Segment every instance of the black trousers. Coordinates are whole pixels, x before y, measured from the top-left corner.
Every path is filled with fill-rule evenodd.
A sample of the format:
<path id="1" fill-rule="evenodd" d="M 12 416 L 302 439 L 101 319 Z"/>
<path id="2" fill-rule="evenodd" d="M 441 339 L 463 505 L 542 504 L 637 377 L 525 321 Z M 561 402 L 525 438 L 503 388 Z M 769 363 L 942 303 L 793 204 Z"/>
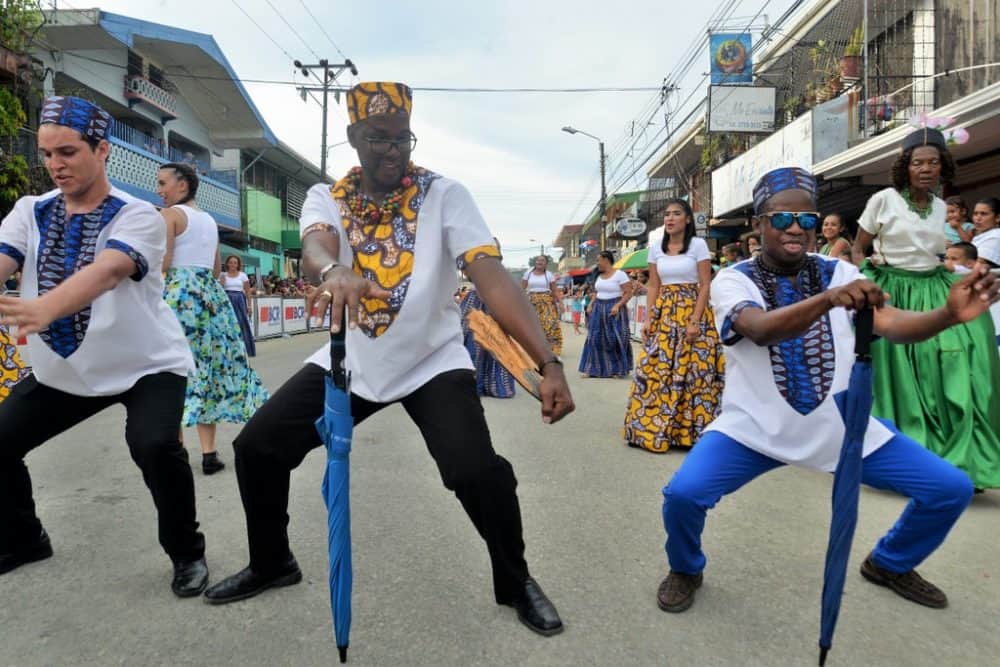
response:
<path id="1" fill-rule="evenodd" d="M 498 603 L 514 602 L 528 576 L 514 473 L 508 461 L 494 452 L 472 371 L 456 370 L 440 374 L 400 401 L 420 430 L 446 487 L 454 492 L 487 545 L 492 564 L 495 595 Z M 314 423 L 323 414 L 324 370 L 312 364 L 306 364 L 261 407 L 235 440 L 235 465 L 247 522 L 251 569 L 264 574 L 276 572 L 291 556 L 287 532 L 288 518 L 287 510 L 291 470 L 298 466 L 309 451 L 322 445 Z M 388 405 L 368 401 L 352 394 L 351 409 L 356 424 Z"/>
<path id="2" fill-rule="evenodd" d="M 197 530 L 193 476 L 186 451 L 178 439 L 184 404 L 186 378 L 172 373 L 159 373 L 142 377 L 127 392 L 112 396 L 86 397 L 66 393 L 40 383 L 31 375 L 15 386 L 11 393 L 0 405 L 0 554 L 15 551 L 18 545 L 34 541 L 40 534 L 41 524 L 35 512 L 30 477 L 23 460 L 30 451 L 113 404 L 123 404 L 127 413 L 125 437 L 132 458 L 140 469 L 158 512 L 160 545 L 175 562 L 202 558 L 205 548 L 204 536 Z"/>

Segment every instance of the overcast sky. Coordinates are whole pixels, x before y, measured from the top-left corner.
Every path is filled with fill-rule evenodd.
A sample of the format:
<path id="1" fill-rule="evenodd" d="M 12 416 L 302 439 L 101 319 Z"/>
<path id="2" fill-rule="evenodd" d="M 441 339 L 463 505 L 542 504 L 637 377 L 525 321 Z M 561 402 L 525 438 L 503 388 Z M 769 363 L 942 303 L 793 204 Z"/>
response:
<path id="1" fill-rule="evenodd" d="M 399 80 L 414 86 L 571 88 L 576 87 L 659 87 L 722 3 L 661 0 L 508 0 L 445 0 L 352 2 L 317 0 L 272 0 L 294 32 L 265 0 L 107 0 L 97 5 L 103 10 L 213 35 L 241 79 L 301 79 L 282 49 L 304 62 L 316 62 L 316 54 L 336 62 L 342 59 L 323 30 L 358 67 L 360 80 Z M 659 94 L 654 92 L 546 94 L 416 92 L 411 126 L 420 141 L 412 159 L 418 164 L 463 182 L 473 193 L 489 225 L 501 241 L 509 266 L 523 265 L 538 243 L 551 244 L 563 224 L 581 224 L 599 198 L 598 145 L 588 138 L 559 131 L 568 124 L 603 138 L 609 151 L 609 169 L 617 171 L 615 183 L 632 170 L 638 149 L 630 157 L 621 144 L 633 118 Z M 292 86 L 245 84 L 275 135 L 318 164 L 321 116 L 317 103 L 303 103 Z M 338 177 L 357 161 L 348 145 L 330 150 L 328 172 Z M 709 67 L 706 47 L 672 103 L 698 90 L 697 81 Z M 730 26 L 745 25 L 767 0 L 738 0 Z M 335 105 L 329 117 L 331 145 L 345 138 L 346 111 Z M 764 11 L 773 22 L 791 1 L 771 0 Z M 620 189 L 624 191 L 645 188 L 645 169 Z M 239 10 L 242 6 L 281 47 L 275 45 Z M 663 115 L 658 113 L 646 136 L 662 131 Z M 86 0 L 74 0 L 59 7 L 88 8 Z M 322 24 L 321 28 L 303 8 L 303 1 Z"/>

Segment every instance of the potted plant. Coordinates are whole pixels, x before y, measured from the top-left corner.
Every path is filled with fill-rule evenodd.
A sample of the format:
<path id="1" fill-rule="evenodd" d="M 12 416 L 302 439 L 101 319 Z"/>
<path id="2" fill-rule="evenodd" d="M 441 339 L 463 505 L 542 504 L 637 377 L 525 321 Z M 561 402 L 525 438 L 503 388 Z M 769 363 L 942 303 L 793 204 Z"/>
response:
<path id="1" fill-rule="evenodd" d="M 806 86 L 803 98 L 804 103 L 807 108 L 811 108 L 815 106 L 817 102 L 817 94 L 814 85 L 811 81 L 806 84 Z"/>
<path id="2" fill-rule="evenodd" d="M 846 45 L 843 55 L 840 60 L 840 77 L 848 79 L 860 79 L 862 63 L 862 52 L 864 48 L 864 32 L 862 26 L 858 26 L 853 32 L 850 39 Z"/>
<path id="3" fill-rule="evenodd" d="M 799 97 L 789 95 L 784 101 L 781 108 L 783 113 L 784 120 L 784 124 L 791 123 L 796 117 L 801 101 Z"/>

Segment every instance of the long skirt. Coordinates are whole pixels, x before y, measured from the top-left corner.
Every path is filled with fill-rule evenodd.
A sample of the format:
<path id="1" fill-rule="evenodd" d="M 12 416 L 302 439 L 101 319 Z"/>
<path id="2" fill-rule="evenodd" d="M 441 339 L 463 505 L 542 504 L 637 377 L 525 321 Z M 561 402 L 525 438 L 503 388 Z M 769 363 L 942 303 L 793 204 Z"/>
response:
<path id="1" fill-rule="evenodd" d="M 248 306 L 244 292 L 231 290 L 225 290 L 234 311 L 247 354 L 250 358 L 256 356 L 255 341 L 251 324 L 248 315 Z"/>
<path id="2" fill-rule="evenodd" d="M 537 314 L 550 347 L 556 355 L 561 355 L 563 342 L 559 313 L 551 292 L 530 292 L 529 299 Z"/>
<path id="3" fill-rule="evenodd" d="M 633 354 L 630 335 L 627 308 L 623 305 L 616 315 L 612 315 L 612 309 L 619 299 L 598 300 L 595 303 L 587 325 L 587 335 L 579 366 L 579 372 L 591 377 L 606 378 L 626 375 L 631 372 L 633 365 Z"/>
<path id="4" fill-rule="evenodd" d="M 488 314 L 488 310 L 475 290 L 470 290 L 460 304 L 464 340 L 464 344 L 475 368 L 477 389 L 478 395 L 499 398 L 509 398 L 515 395 L 515 381 L 513 377 L 496 359 L 493 355 L 476 342 L 468 324 L 468 314 L 474 310 L 481 310 Z"/>
<path id="5" fill-rule="evenodd" d="M 30 373 L 21 360 L 17 348 L 16 341 L 10 335 L 6 328 L 0 325 L 0 403 L 9 395 L 14 385 Z"/>
<path id="6" fill-rule="evenodd" d="M 235 313 L 224 291 L 209 269 L 189 267 L 175 267 L 167 272 L 164 298 L 174 311 L 187 337 L 197 369 L 189 374 L 186 392 L 183 425 L 189 427 L 198 424 L 245 423 L 267 399 L 268 395 L 255 371 L 250 366 Z"/>
<path id="7" fill-rule="evenodd" d="M 872 348 L 874 383 L 873 415 L 893 421 L 901 431 L 967 473 L 978 488 L 1000 488 L 1000 358 L 997 353 L 996 333 L 989 313 L 969 323 L 952 327 L 924 342 L 913 344 L 895 344 L 884 339 L 876 341 Z M 863 272 L 892 296 L 892 305 L 905 310 L 926 311 L 940 307 L 946 303 L 951 284 L 959 278 L 942 268 L 926 272 L 913 272 L 865 263 Z"/>
<path id="8" fill-rule="evenodd" d="M 689 448 L 697 442 L 703 430 L 718 415 L 724 383 L 724 356 L 711 309 L 707 307 L 701 318 L 699 335 L 694 342 L 687 342 L 686 328 L 693 314 L 698 296 L 698 284 L 671 284 L 662 286 L 654 307 L 649 314 L 649 334 L 644 341 L 634 375 L 634 380 L 625 419 L 623 433 L 626 443 L 659 453 L 666 452 L 672 447 Z"/>

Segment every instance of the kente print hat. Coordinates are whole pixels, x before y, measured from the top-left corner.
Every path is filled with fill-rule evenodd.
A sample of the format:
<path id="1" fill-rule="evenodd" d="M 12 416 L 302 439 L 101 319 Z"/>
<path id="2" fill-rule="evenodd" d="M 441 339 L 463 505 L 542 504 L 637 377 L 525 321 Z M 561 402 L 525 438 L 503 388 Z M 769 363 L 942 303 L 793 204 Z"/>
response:
<path id="1" fill-rule="evenodd" d="M 412 89 L 405 84 L 394 82 L 361 82 L 347 92 L 347 104 L 350 123 L 354 124 L 375 115 L 392 114 L 400 113 L 410 115 L 412 107 Z"/>
<path id="2" fill-rule="evenodd" d="M 111 117 L 107 112 L 98 106 L 86 100 L 77 97 L 67 96 L 52 96 L 45 99 L 42 105 L 39 123 L 44 124 L 50 123 L 64 126 L 78 131 L 83 137 L 99 141 L 105 139 L 109 129 Z"/>
<path id="3" fill-rule="evenodd" d="M 815 201 L 817 194 L 817 184 L 813 175 L 806 170 L 798 167 L 782 167 L 768 172 L 761 177 L 753 189 L 753 205 L 755 214 L 759 212 L 767 200 L 782 191 L 794 189 L 806 191 Z"/>

